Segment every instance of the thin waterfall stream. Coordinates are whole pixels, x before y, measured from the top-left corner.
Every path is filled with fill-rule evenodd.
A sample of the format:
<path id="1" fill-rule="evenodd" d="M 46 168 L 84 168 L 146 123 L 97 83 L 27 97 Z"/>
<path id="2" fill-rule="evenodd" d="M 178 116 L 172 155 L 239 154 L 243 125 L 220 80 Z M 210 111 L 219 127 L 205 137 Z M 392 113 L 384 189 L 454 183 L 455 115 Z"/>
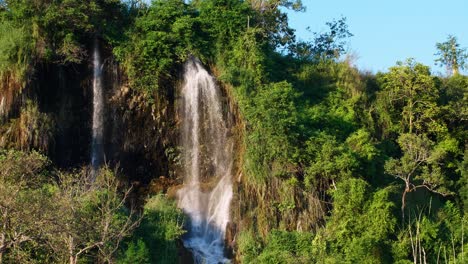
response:
<path id="1" fill-rule="evenodd" d="M 233 142 L 228 136 L 228 130 L 226 118 L 223 114 L 222 101 L 220 90 L 212 76 L 206 71 L 198 60 L 192 58 L 185 65 L 184 83 L 181 94 L 181 101 L 182 134 L 181 141 L 183 149 L 184 171 L 184 186 L 178 192 L 178 205 L 190 218 L 189 230 L 183 240 L 185 247 L 191 251 L 196 263 L 230 263 L 224 253 L 224 241 L 225 231 L 230 218 L 229 208 L 233 193 L 231 179 L 233 159 Z"/>
<path id="2" fill-rule="evenodd" d="M 98 43 L 96 39 L 94 46 L 93 55 L 93 104 L 92 127 L 92 135 L 91 158 L 91 164 L 93 171 L 97 170 L 102 163 L 104 154 L 103 153 L 103 125 L 104 119 L 103 115 L 104 103 L 102 77 L 102 66 Z"/>

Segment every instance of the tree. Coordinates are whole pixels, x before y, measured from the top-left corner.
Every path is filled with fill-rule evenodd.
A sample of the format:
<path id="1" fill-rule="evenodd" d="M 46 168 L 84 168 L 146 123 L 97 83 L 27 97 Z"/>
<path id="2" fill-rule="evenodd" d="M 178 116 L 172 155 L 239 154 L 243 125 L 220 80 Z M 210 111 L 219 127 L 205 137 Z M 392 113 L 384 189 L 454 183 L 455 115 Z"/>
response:
<path id="1" fill-rule="evenodd" d="M 47 263 L 51 262 L 76 264 L 82 255 L 93 256 L 95 261 L 109 262 L 113 260 L 122 240 L 129 235 L 141 220 L 133 206 L 126 207 L 127 201 L 132 188 L 124 188 L 112 172 L 106 168 L 102 169 L 94 181 L 86 172 L 72 174 L 68 173 L 56 173 L 50 169 L 48 159 L 36 152 L 23 152 L 11 150 L 0 150 L 0 262 L 5 261 L 9 263 L 29 263 L 31 259 Z M 58 182 L 53 178 L 59 178 Z"/>
<path id="2" fill-rule="evenodd" d="M 435 55 L 440 56 L 435 60 L 436 64 L 443 65 L 447 68 L 447 73 L 452 73 L 452 75 L 457 75 L 460 69 L 464 70 L 466 63 L 467 58 L 468 60 L 468 54 L 465 48 L 460 48 L 460 44 L 457 42 L 457 38 L 455 36 L 449 35 L 447 41 L 440 43 L 436 43 L 436 47 L 438 51 Z"/>
<path id="3" fill-rule="evenodd" d="M 189 5 L 180 0 L 159 0 L 153 2 L 144 13 L 135 19 L 134 26 L 126 33 L 127 39 L 115 48 L 114 52 L 118 60 L 122 62 L 129 78 L 129 84 L 133 89 L 143 91 L 148 95 L 157 90 L 160 85 L 166 82 L 176 75 L 173 71 L 176 65 L 185 61 L 190 53 L 196 53 L 192 46 L 202 46 L 195 38 L 195 32 L 203 32 L 204 30 L 194 18 L 196 14 L 195 10 Z"/>
<path id="4" fill-rule="evenodd" d="M 381 125 L 384 129 L 396 134 L 395 138 L 400 150 L 398 157 L 390 158 L 385 164 L 385 172 L 403 181 L 405 185 L 402 195 L 402 215 L 406 204 L 406 195 L 420 188 L 424 188 L 431 192 L 446 196 L 453 193 L 449 190 L 451 183 L 446 173 L 444 164 L 449 153 L 456 153 L 458 149 L 458 142 L 449 135 L 446 125 L 440 118 L 443 109 L 438 105 L 439 93 L 436 84 L 436 80 L 430 75 L 429 68 L 410 59 L 406 64 L 398 63 L 397 67 L 391 67 L 389 73 L 377 77 L 383 89 L 378 93 L 377 104 Z"/>
<path id="5" fill-rule="evenodd" d="M 329 31 L 322 33 L 314 32 L 314 40 L 311 42 L 300 42 L 296 43 L 290 47 L 290 52 L 300 59 L 315 60 L 329 60 L 338 59 L 345 51 L 346 39 L 353 36 L 353 35 L 348 28 L 345 17 L 341 17 L 340 19 L 325 23 L 329 27 Z"/>
<path id="6" fill-rule="evenodd" d="M 97 36 L 108 39 L 115 38 L 120 35 L 121 30 L 125 22 L 122 16 L 124 6 L 121 0 L 94 0 L 84 1 L 72 0 L 60 1 L 38 0 L 33 1 L 11 0 L 5 0 L 6 8 L 5 17 L 16 25 L 23 27 L 28 30 L 33 37 L 33 43 L 35 44 L 34 59 L 45 59 L 59 64 L 81 63 L 87 59 L 87 52 L 85 42 Z"/>
<path id="7" fill-rule="evenodd" d="M 286 46 L 295 42 L 295 38 L 294 29 L 290 28 L 288 24 L 288 18 L 287 14 L 282 12 L 281 7 L 295 11 L 303 11 L 306 9 L 302 4 L 301 0 L 253 0 L 251 1 L 245 1 L 250 3 L 251 7 L 255 12 L 255 13 L 252 19 L 248 18 L 248 28 L 253 26 L 259 28 L 265 38 L 269 43 L 273 49 Z"/>
<path id="8" fill-rule="evenodd" d="M 55 219 L 56 224 L 48 226 L 46 231 L 49 243 L 55 253 L 64 262 L 66 258 L 70 264 L 76 264 L 81 256 L 96 250 L 102 261 L 111 262 L 121 242 L 124 238 L 130 235 L 133 229 L 137 227 L 141 219 L 137 214 L 136 209 L 132 206 L 126 210 L 125 206 L 132 188 L 124 188 L 121 193 L 119 182 L 114 173 L 107 168 L 102 168 L 94 181 L 92 175 L 84 171 L 78 174 L 59 174 L 60 186 L 55 197 L 58 207 L 55 211 L 51 212 L 51 218 Z"/>
<path id="9" fill-rule="evenodd" d="M 412 59 L 408 59 L 406 63 L 398 62 L 396 67 L 391 67 L 388 73 L 378 76 L 378 81 L 383 89 L 377 94 L 377 113 L 379 116 L 380 126 L 383 130 L 383 134 L 392 133 L 430 133 L 434 134 L 447 130 L 437 117 L 440 113 L 440 109 L 437 103 L 439 95 L 434 79 L 431 75 L 428 67 L 416 62 Z"/>
<path id="10" fill-rule="evenodd" d="M 403 154 L 400 159 L 392 158 L 385 163 L 385 171 L 399 179 L 404 180 L 405 186 L 402 196 L 402 211 L 403 217 L 406 204 L 406 195 L 411 192 L 415 191 L 420 188 L 425 188 L 431 192 L 446 196 L 453 193 L 448 189 L 450 185 L 449 181 L 445 176 L 442 169 L 443 160 L 448 152 L 453 152 L 458 144 L 449 139 L 441 142 L 437 145 L 433 142 L 425 135 L 420 135 L 404 133 L 397 140 Z"/>
<path id="11" fill-rule="evenodd" d="M 40 228 L 44 222 L 44 209 L 48 209 L 48 201 L 45 197 L 44 192 L 36 192 L 35 190 L 42 180 L 40 175 L 44 175 L 44 171 L 49 162 L 45 157 L 36 152 L 27 153 L 10 150 L 0 150 L 0 264 L 4 260 L 14 262 L 23 262 L 24 260 L 19 256 L 23 255 L 24 244 L 37 241 L 41 236 Z M 11 253 L 12 256 L 5 256 L 6 253 Z"/>

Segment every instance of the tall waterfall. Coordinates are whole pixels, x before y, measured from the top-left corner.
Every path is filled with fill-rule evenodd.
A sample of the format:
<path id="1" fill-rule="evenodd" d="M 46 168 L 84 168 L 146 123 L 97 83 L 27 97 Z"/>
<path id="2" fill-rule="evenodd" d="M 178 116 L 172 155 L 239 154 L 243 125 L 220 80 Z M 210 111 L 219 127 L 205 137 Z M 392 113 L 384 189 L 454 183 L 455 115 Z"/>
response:
<path id="1" fill-rule="evenodd" d="M 94 44 L 93 59 L 93 105 L 92 128 L 92 136 L 91 157 L 91 161 L 92 169 L 95 170 L 100 166 L 103 160 L 103 118 L 104 120 L 103 113 L 104 104 L 103 100 L 102 73 L 102 68 L 100 54 L 97 39 Z"/>
<path id="2" fill-rule="evenodd" d="M 233 159 L 232 155 L 233 145 L 227 134 L 228 130 L 222 110 L 220 91 L 213 78 L 203 67 L 197 59 L 190 59 L 185 66 L 185 83 L 182 89 L 182 103 L 181 107 L 182 129 L 182 144 L 184 151 L 183 157 L 185 170 L 184 187 L 178 191 L 179 205 L 190 218 L 190 224 L 189 231 L 184 238 L 184 245 L 192 252 L 196 263 L 225 263 L 230 262 L 224 256 L 224 237 L 229 218 L 229 207 L 233 193 L 232 189 L 231 174 Z"/>

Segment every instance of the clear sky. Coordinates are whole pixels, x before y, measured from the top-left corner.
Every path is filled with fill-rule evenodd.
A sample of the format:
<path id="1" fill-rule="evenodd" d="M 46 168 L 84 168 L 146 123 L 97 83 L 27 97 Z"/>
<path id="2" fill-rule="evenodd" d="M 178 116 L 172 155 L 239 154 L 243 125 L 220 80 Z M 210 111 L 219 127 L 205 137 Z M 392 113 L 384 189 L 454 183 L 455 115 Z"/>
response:
<path id="1" fill-rule="evenodd" d="M 295 29 L 297 37 L 302 40 L 308 40 L 312 39 L 312 33 L 307 31 L 308 26 L 312 32 L 326 31 L 326 22 L 346 16 L 349 30 L 355 35 L 349 39 L 349 50 L 357 55 L 356 65 L 362 70 L 381 71 L 386 71 L 388 67 L 395 65 L 396 61 L 412 57 L 418 61 L 431 67 L 434 72 L 446 72 L 441 68 L 435 66 L 434 62 L 436 50 L 435 46 L 436 42 L 444 42 L 449 34 L 456 36 L 461 47 L 468 47 L 468 0 L 301 0 L 306 7 L 306 12 L 288 12 L 290 26 Z"/>

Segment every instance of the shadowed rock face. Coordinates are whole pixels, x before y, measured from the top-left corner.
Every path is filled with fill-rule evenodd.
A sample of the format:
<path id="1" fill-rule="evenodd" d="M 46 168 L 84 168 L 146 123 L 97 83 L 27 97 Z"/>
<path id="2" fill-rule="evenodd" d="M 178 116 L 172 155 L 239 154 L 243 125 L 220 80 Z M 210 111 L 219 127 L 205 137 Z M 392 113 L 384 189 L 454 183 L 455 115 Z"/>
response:
<path id="1" fill-rule="evenodd" d="M 181 144 L 183 148 L 184 178 L 184 186 L 178 191 L 179 205 L 190 218 L 190 223 L 188 227 L 189 232 L 184 238 L 184 244 L 192 253 L 196 263 L 224 263 L 229 261 L 224 254 L 224 240 L 226 227 L 230 219 L 229 208 L 233 193 L 231 179 L 233 159 L 233 142 L 228 136 L 226 117 L 223 113 L 220 90 L 212 76 L 206 71 L 198 60 L 192 58 L 185 64 L 184 84 L 182 88 L 180 114 L 182 122 Z M 202 188 L 202 186 L 213 186 L 210 188 Z"/>
<path id="2" fill-rule="evenodd" d="M 89 156 L 91 144 L 92 93 L 90 93 L 92 70 L 85 61 L 82 65 L 59 65 L 45 64 L 39 65 L 33 80 L 27 89 L 28 97 L 37 101 L 41 112 L 45 113 L 55 120 L 56 126 L 54 130 L 54 139 L 49 147 L 49 155 L 60 168 L 76 167 L 89 162 Z"/>

